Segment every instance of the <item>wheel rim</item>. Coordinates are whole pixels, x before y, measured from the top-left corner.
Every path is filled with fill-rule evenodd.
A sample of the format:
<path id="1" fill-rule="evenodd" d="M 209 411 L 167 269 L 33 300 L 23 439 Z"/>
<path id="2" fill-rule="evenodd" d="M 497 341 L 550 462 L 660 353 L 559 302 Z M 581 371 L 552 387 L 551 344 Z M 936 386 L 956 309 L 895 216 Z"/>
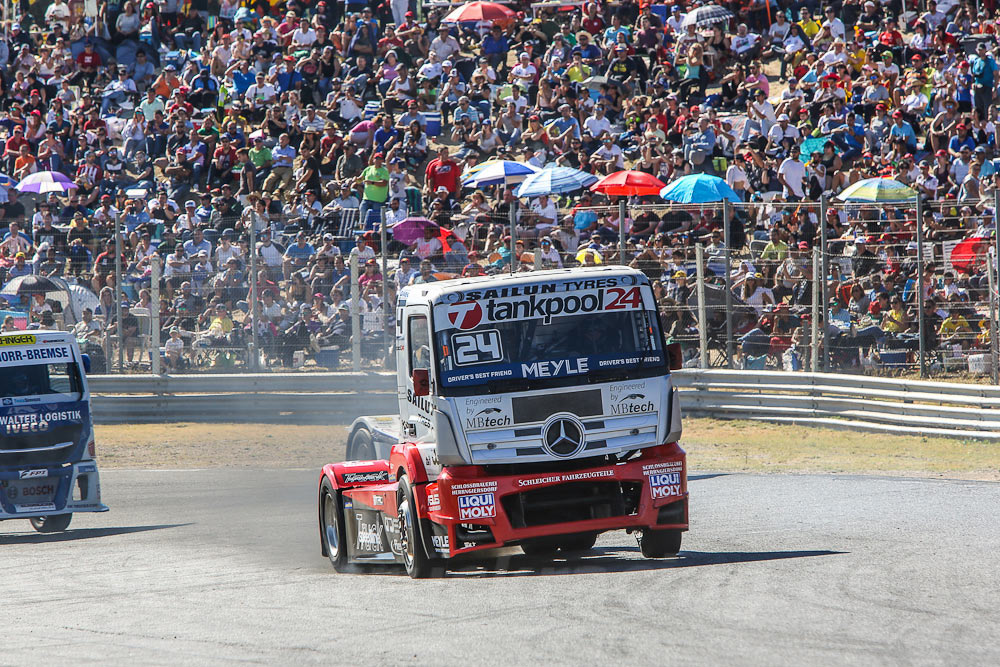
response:
<path id="1" fill-rule="evenodd" d="M 337 520 L 336 504 L 332 495 L 328 493 L 324 499 L 324 532 L 327 545 L 327 550 L 330 557 L 336 559 L 339 555 L 339 534 Z"/>
<path id="2" fill-rule="evenodd" d="M 409 537 L 413 530 L 412 517 L 409 507 L 408 502 L 404 499 L 399 508 L 400 520 L 400 538 L 405 566 L 409 569 L 414 561 L 415 555 L 413 540 Z"/>

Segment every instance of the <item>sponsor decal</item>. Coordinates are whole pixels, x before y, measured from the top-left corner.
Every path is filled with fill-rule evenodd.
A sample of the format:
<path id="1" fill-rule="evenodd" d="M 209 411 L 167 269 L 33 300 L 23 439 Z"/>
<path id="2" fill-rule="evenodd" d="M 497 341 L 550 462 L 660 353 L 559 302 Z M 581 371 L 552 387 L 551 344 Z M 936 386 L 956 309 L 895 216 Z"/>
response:
<path id="1" fill-rule="evenodd" d="M 454 353 L 454 363 L 459 366 L 472 365 L 497 362 L 503 359 L 502 340 L 498 329 L 486 329 L 481 331 L 466 333 L 456 333 L 451 336 L 452 349 Z"/>
<path id="2" fill-rule="evenodd" d="M 368 482 L 389 481 L 389 472 L 384 470 L 382 471 L 375 471 L 359 473 L 343 473 L 342 478 L 344 483 L 361 483 Z"/>
<path id="3" fill-rule="evenodd" d="M 54 503 L 31 503 L 27 504 L 15 505 L 15 510 L 19 512 L 36 512 L 55 511 L 56 507 Z"/>
<path id="4" fill-rule="evenodd" d="M 680 461 L 669 461 L 663 462 L 643 465 L 642 470 L 643 474 L 647 476 L 657 473 L 666 472 L 673 472 L 683 470 L 683 463 Z"/>
<path id="5" fill-rule="evenodd" d="M 428 509 L 431 511 L 438 511 L 441 509 L 440 494 L 436 492 L 432 493 L 428 493 L 427 497 Z"/>
<path id="6" fill-rule="evenodd" d="M 82 410 L 64 410 L 63 411 L 41 412 L 34 412 L 19 414 L 0 415 L 0 431 L 8 435 L 24 433 L 40 433 L 48 431 L 54 423 L 65 422 L 79 422 L 83 420 Z"/>
<path id="7" fill-rule="evenodd" d="M 586 373 L 590 370 L 588 357 L 545 361 L 539 361 L 528 364 L 521 364 L 521 372 L 523 377 L 530 378 L 557 377 L 563 375 L 570 375 Z"/>
<path id="8" fill-rule="evenodd" d="M 384 551 L 383 546 L 383 535 L 384 527 L 382 523 L 377 522 L 367 523 L 363 514 L 359 512 L 356 515 L 357 526 L 356 541 L 356 550 L 379 553 Z"/>
<path id="9" fill-rule="evenodd" d="M 440 553 L 448 553 L 450 550 L 450 539 L 448 535 L 432 535 L 431 538 L 434 549 Z"/>
<path id="10" fill-rule="evenodd" d="M 479 325 L 483 318 L 483 309 L 481 305 L 473 301 L 461 301 L 451 304 L 447 312 L 448 319 L 454 327 L 464 330 L 473 329 Z"/>
<path id="11" fill-rule="evenodd" d="M 47 476 L 47 469 L 34 469 L 32 470 L 25 470 L 19 471 L 19 479 L 27 479 L 43 477 Z"/>
<path id="12" fill-rule="evenodd" d="M 13 405 L 13 399 L 9 398 L 3 398 L 2 401 L 2 405 L 7 406 Z"/>
<path id="13" fill-rule="evenodd" d="M 418 408 L 420 410 L 426 413 L 433 413 L 433 405 L 426 397 L 414 395 L 412 389 L 407 389 L 407 401 Z"/>
<path id="14" fill-rule="evenodd" d="M 384 497 L 378 493 L 373 496 L 373 506 L 383 506 L 384 502 Z"/>
<path id="15" fill-rule="evenodd" d="M 523 479 L 518 480 L 517 485 L 523 487 L 560 482 L 564 482 L 579 481 L 614 476 L 614 470 L 609 469 L 607 470 L 601 470 L 576 473 L 570 473 Z"/>
<path id="16" fill-rule="evenodd" d="M 681 495 L 680 473 L 676 472 L 669 473 L 658 473 L 650 474 L 649 479 L 652 499 L 660 499 Z"/>
<path id="17" fill-rule="evenodd" d="M 17 335 L 0 336 L 0 346 L 25 345 L 32 345 L 36 343 L 36 336 L 32 334 L 21 334 Z"/>
<path id="18" fill-rule="evenodd" d="M 346 509 L 353 509 L 353 500 L 350 498 L 345 498 L 343 501 L 343 508 Z"/>
<path id="19" fill-rule="evenodd" d="M 463 495 L 458 497 L 459 513 L 459 519 L 463 521 L 468 520 L 487 518 L 491 518 L 496 516 L 495 502 L 495 497 L 493 493 L 480 493 L 482 494 Z"/>
<path id="20" fill-rule="evenodd" d="M 89 473 L 96 472 L 96 465 L 89 464 L 79 466 L 78 471 L 80 473 Z"/>
<path id="21" fill-rule="evenodd" d="M 495 491 L 497 488 L 497 481 L 485 481 L 483 482 L 475 482 L 458 484 L 451 487 L 451 491 L 453 495 L 458 495 L 479 493 L 489 491 Z"/>
<path id="22" fill-rule="evenodd" d="M 67 345 L 22 349 L 0 350 L 0 365 L 15 365 L 23 363 L 32 363 L 52 361 L 68 361 L 73 359 L 72 349 Z"/>

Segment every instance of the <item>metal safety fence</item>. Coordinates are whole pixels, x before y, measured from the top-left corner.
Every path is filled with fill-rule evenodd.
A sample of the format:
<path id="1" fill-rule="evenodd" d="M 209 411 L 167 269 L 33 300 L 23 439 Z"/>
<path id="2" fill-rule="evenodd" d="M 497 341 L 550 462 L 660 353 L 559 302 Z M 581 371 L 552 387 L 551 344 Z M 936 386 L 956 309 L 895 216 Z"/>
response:
<path id="1" fill-rule="evenodd" d="M 310 212 L 246 208 L 239 216 L 134 220 L 125 215 L 105 221 L 99 233 L 45 223 L 32 229 L 37 274 L 63 281 L 67 298 L 6 295 L 4 327 L 53 326 L 74 330 L 99 369 L 107 372 L 208 373 L 390 369 L 396 294 L 404 285 L 478 275 L 624 263 L 643 271 L 651 280 L 667 335 L 682 344 L 686 367 L 855 373 L 997 379 L 995 201 L 924 200 L 899 203 L 843 203 L 834 198 L 793 202 L 771 195 L 750 203 L 675 204 L 639 199 L 589 197 L 519 200 L 501 192 L 475 192 L 461 205 L 439 198 L 399 211 L 397 203 L 373 211 L 327 205 Z"/>

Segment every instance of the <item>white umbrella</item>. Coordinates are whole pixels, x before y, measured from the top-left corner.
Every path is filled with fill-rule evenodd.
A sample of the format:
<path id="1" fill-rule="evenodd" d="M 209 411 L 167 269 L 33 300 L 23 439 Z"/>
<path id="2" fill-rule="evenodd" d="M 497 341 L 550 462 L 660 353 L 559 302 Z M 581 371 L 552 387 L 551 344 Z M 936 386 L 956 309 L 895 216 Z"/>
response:
<path id="1" fill-rule="evenodd" d="M 728 10 L 717 5 L 707 5 L 690 10 L 686 15 L 681 26 L 685 28 L 694 24 L 697 28 L 704 28 L 718 23 L 725 22 L 732 18 L 733 14 Z"/>

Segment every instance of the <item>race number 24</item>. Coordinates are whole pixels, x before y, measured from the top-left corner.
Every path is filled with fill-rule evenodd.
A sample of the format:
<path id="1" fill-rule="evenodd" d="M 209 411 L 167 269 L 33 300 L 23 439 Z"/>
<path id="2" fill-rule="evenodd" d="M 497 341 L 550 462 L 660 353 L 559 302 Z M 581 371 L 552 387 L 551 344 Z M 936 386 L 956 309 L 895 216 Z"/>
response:
<path id="1" fill-rule="evenodd" d="M 604 310 L 642 309 L 642 300 L 639 286 L 628 288 L 616 287 L 607 290 L 608 295 L 613 297 Z"/>
<path id="2" fill-rule="evenodd" d="M 499 331 L 494 328 L 470 333 L 457 333 L 452 335 L 451 340 L 455 355 L 455 364 L 460 365 L 470 365 L 496 362 L 502 360 L 503 356 L 501 340 Z"/>

